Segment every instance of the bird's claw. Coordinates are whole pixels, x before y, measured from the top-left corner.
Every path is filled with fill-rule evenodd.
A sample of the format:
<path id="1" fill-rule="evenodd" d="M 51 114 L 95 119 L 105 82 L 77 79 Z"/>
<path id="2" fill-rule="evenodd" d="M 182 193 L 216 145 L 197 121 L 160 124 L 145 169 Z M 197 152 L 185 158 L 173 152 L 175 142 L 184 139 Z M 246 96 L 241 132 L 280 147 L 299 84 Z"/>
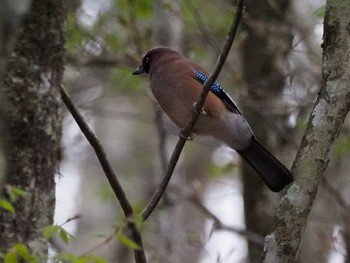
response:
<path id="1" fill-rule="evenodd" d="M 197 104 L 199 103 L 195 102 L 193 104 L 193 108 L 197 115 L 202 114 L 202 115 L 206 115 L 207 114 L 205 110 L 203 109 L 205 108 L 199 109 L 198 110 Z"/>
<path id="2" fill-rule="evenodd" d="M 189 141 L 193 140 L 193 137 L 189 135 L 190 136 L 185 137 L 187 136 L 184 136 L 183 131 L 180 131 L 179 136 L 180 137 L 186 140 L 190 140 Z"/>

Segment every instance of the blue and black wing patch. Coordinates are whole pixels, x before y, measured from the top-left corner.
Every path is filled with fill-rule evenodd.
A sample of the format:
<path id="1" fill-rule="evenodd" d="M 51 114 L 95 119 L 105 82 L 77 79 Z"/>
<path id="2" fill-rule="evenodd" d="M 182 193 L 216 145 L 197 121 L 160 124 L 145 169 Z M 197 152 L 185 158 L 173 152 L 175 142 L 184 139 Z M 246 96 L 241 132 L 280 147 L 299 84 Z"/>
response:
<path id="1" fill-rule="evenodd" d="M 238 107 L 231 98 L 217 82 L 215 82 L 210 89 L 210 91 L 214 93 L 217 97 L 223 101 L 228 109 L 234 113 L 242 115 L 242 114 Z M 202 84 L 206 82 L 208 79 L 208 77 L 202 73 L 198 71 L 195 71 L 194 75 L 198 81 Z"/>

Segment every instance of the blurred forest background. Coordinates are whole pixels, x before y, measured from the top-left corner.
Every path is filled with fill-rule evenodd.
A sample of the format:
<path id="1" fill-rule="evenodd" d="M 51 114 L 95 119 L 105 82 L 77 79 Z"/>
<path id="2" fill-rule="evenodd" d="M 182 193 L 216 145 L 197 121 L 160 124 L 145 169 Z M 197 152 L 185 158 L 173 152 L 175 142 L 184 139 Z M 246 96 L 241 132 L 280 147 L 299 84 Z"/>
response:
<path id="1" fill-rule="evenodd" d="M 146 77 L 136 77 L 131 74 L 140 62 L 144 53 L 152 47 L 161 45 L 175 48 L 208 70 L 212 69 L 223 45 L 235 11 L 234 1 L 184 0 L 67 0 L 68 13 L 66 23 L 66 61 L 63 83 L 86 120 L 99 138 L 136 212 L 140 212 L 150 199 L 159 181 L 177 139 L 178 131 L 162 113 L 151 94 Z M 148 262 L 195 263 L 259 262 L 265 235 L 271 232 L 274 215 L 281 194 L 270 192 L 235 152 L 207 138 L 196 138 L 187 143 L 165 195 L 156 210 L 142 227 L 143 240 Z M 273 152 L 290 169 L 322 81 L 321 49 L 325 0 L 261 1 L 246 0 L 244 16 L 232 50 L 218 81 L 240 106 L 260 142 Z M 64 108 L 62 148 L 63 158 L 56 180 L 56 207 L 54 224 L 62 225 L 70 218 L 75 218 L 62 226 L 74 237 L 67 245 L 58 239 L 52 251 L 69 252 L 79 255 L 89 252 L 104 258 L 109 262 L 134 262 L 132 251 L 117 239 L 112 239 L 100 246 L 123 222 L 123 215 L 94 153 L 69 113 Z M 345 262 L 350 240 L 346 238 L 348 216 L 344 216 L 344 202 L 350 202 L 348 173 L 350 153 L 349 120 L 348 117 L 332 153 L 332 158 L 322 185 L 319 189 L 303 237 L 298 256 L 298 262 Z"/>
<path id="2" fill-rule="evenodd" d="M 146 78 L 132 77 L 131 72 L 139 63 L 144 53 L 154 46 L 164 45 L 173 47 L 209 70 L 213 67 L 225 39 L 235 8 L 232 1 L 188 1 L 84 0 L 69 2 L 70 8 L 67 23 L 67 60 L 64 83 L 85 117 L 100 139 L 134 207 L 142 209 L 151 196 L 160 179 L 165 164 L 177 139 L 177 132 L 152 99 Z M 144 227 L 144 243 L 150 262 L 247 262 L 258 262 L 262 248 L 262 237 L 271 231 L 273 216 L 280 195 L 272 193 L 262 185 L 259 178 L 245 166 L 242 179 L 242 164 L 235 153 L 208 140 L 198 139 L 188 143 L 161 204 Z M 324 1 L 284 1 L 271 3 L 267 1 L 246 1 L 246 10 L 236 42 L 218 81 L 243 109 L 259 140 L 270 149 L 290 168 L 321 82 L 321 44 Z M 69 251 L 80 254 L 102 242 L 122 219 L 115 198 L 90 147 L 79 131 L 68 112 L 64 119 L 64 158 L 57 181 L 58 196 L 55 222 L 61 224 L 68 218 L 79 214 L 80 218 L 65 225 L 77 239 L 68 247 Z M 302 262 L 340 262 L 345 253 L 342 238 L 343 223 L 340 208 L 328 191 L 320 187 L 305 233 L 299 256 Z M 346 125 L 339 139 L 326 178 L 339 193 L 347 198 L 348 181 L 349 135 Z M 116 240 L 94 251 L 111 262 L 133 262 L 132 253 Z M 247 239 L 252 233 L 236 234 L 246 226 L 254 235 L 248 247 Z M 216 217 L 226 226 L 221 228 L 212 217 Z"/>

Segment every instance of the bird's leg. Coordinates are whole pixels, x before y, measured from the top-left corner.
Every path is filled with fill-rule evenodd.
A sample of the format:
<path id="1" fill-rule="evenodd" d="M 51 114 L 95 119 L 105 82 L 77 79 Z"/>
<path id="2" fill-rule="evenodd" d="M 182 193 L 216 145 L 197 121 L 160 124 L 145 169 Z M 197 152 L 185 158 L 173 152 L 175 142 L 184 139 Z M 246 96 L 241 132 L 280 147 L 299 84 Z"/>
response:
<path id="1" fill-rule="evenodd" d="M 200 109 L 198 109 L 197 104 L 199 103 L 195 102 L 193 104 L 193 108 L 194 110 L 197 115 L 201 114 L 206 115 L 206 110 L 205 112 L 204 108 Z"/>

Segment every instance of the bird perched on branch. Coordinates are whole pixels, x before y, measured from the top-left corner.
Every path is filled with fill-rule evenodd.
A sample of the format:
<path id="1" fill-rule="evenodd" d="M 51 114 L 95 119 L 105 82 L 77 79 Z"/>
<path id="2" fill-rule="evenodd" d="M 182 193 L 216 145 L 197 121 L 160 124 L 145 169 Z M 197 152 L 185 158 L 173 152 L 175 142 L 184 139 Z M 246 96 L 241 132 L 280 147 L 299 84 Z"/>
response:
<path id="1" fill-rule="evenodd" d="M 248 123 L 235 103 L 218 83 L 214 83 L 209 92 L 196 124 L 191 132 L 200 135 L 211 136 L 221 141 L 231 148 L 237 151 L 254 169 L 261 177 L 267 186 L 273 191 L 280 191 L 287 185 L 292 182 L 293 178 L 289 170 L 258 142 Z M 203 88 L 203 84 L 207 81 L 209 74 L 205 69 L 191 61 L 175 50 L 165 47 L 156 47 L 147 52 L 144 56 L 140 65 L 132 74 L 135 75 L 146 73 L 150 80 L 150 86 L 152 91 L 160 106 L 173 122 L 181 129 L 185 128 L 189 122 L 196 102 L 199 98 Z"/>

